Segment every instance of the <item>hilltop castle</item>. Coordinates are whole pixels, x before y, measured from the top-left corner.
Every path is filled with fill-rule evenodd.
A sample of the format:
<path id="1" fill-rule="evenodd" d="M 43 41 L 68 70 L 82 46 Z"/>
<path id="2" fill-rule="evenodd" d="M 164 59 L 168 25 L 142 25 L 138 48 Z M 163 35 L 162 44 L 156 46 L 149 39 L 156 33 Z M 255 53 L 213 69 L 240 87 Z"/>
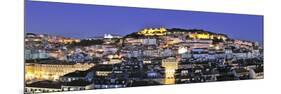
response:
<path id="1" fill-rule="evenodd" d="M 138 32 L 139 35 L 151 36 L 158 35 L 159 36 L 166 35 L 167 29 L 162 27 L 158 28 L 146 28 Z"/>
<path id="2" fill-rule="evenodd" d="M 195 30 L 191 29 L 193 30 L 176 29 L 167 29 L 163 27 L 159 27 L 161 28 L 147 28 L 140 30 L 142 31 L 137 32 L 138 35 L 151 36 L 158 36 L 171 35 L 175 35 L 179 34 L 180 35 L 184 35 L 188 37 L 190 39 L 219 39 L 226 40 L 228 37 L 227 36 L 223 34 L 219 34 L 215 33 L 202 30 Z"/>

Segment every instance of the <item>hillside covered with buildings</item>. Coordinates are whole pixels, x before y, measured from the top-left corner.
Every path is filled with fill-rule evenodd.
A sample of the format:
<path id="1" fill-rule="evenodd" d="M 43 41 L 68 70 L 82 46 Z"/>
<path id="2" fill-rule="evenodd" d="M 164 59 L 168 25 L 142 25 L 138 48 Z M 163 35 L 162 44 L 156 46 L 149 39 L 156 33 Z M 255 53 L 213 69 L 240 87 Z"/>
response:
<path id="1" fill-rule="evenodd" d="M 95 37 L 79 39 L 43 34 L 26 33 L 25 38 L 25 93 L 53 92 L 68 91 L 96 89 L 115 88 L 172 84 L 194 83 L 203 82 L 226 81 L 235 80 L 258 79 L 263 78 L 263 46 L 258 42 L 246 40 L 241 40 L 232 38 L 226 34 L 223 34 L 197 29 L 166 28 L 162 27 L 159 28 L 146 28 L 138 30 L 130 34 L 123 36 L 111 34 L 107 34 L 103 37 Z"/>

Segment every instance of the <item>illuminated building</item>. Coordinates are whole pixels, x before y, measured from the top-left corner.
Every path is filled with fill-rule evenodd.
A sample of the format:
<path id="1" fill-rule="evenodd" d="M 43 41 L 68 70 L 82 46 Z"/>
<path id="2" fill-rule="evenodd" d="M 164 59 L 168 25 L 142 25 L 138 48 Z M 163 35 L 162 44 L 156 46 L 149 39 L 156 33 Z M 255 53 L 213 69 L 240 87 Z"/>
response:
<path id="1" fill-rule="evenodd" d="M 121 38 L 121 36 L 109 34 L 104 34 L 104 38 L 108 39 L 115 38 Z"/>
<path id="2" fill-rule="evenodd" d="M 143 30 L 138 32 L 139 35 L 152 36 L 156 36 L 154 35 L 161 36 L 166 35 L 167 30 L 166 29 L 166 28 L 161 27 L 159 28 L 149 28 L 143 29 Z"/>
<path id="3" fill-rule="evenodd" d="M 55 81 L 59 79 L 59 77 L 71 72 L 78 70 L 84 71 L 94 66 L 94 64 L 90 63 L 71 63 L 28 63 L 28 61 L 25 65 L 25 80 L 32 80 L 51 80 Z"/>
<path id="4" fill-rule="evenodd" d="M 64 39 L 63 42 L 65 44 L 67 44 L 75 42 L 80 42 L 80 40 L 78 39 Z"/>
<path id="5" fill-rule="evenodd" d="M 172 45 L 183 42 L 184 41 L 179 38 L 168 37 L 166 38 L 166 42 L 168 45 Z"/>
<path id="6" fill-rule="evenodd" d="M 126 38 L 125 41 L 126 44 L 131 45 L 139 45 L 143 43 L 143 39 L 139 39 L 131 38 Z"/>
<path id="7" fill-rule="evenodd" d="M 114 55 L 109 55 L 107 56 L 108 60 L 103 62 L 103 64 L 114 64 L 121 63 L 122 62 L 121 57 L 121 56 L 116 54 Z"/>
<path id="8" fill-rule="evenodd" d="M 175 76 L 174 78 L 175 74 L 175 70 L 178 69 L 178 63 L 177 59 L 173 57 L 168 57 L 170 58 L 163 59 L 162 62 L 162 67 L 166 68 L 165 69 L 165 75 L 164 84 L 174 84 L 175 82 Z"/>
<path id="9" fill-rule="evenodd" d="M 245 46 L 251 47 L 255 44 L 252 42 L 240 40 L 234 40 L 234 44 L 239 46 L 242 47 L 247 47 Z"/>
<path id="10" fill-rule="evenodd" d="M 112 38 L 114 37 L 110 34 L 104 34 L 104 38 Z"/>
<path id="11" fill-rule="evenodd" d="M 187 52 L 188 51 L 187 47 L 179 47 L 178 52 L 179 54 L 183 54 Z"/>
<path id="12" fill-rule="evenodd" d="M 213 39 L 213 36 L 209 35 L 211 34 L 205 33 L 201 34 L 193 33 L 194 34 L 190 34 L 189 37 L 193 39 Z"/>
<path id="13" fill-rule="evenodd" d="M 198 48 L 210 48 L 208 47 L 212 46 L 213 41 L 211 40 L 204 40 L 200 39 L 202 40 L 198 39 L 194 39 L 192 40 L 187 40 L 185 44 L 187 44 L 185 45 L 191 48 L 191 49 Z"/>
<path id="14" fill-rule="evenodd" d="M 195 32 L 197 33 L 189 33 L 188 36 L 189 38 L 194 39 L 216 39 L 214 38 L 219 39 L 226 40 L 227 38 L 227 36 L 221 34 L 217 34 L 203 33 L 199 33 Z"/>
<path id="15" fill-rule="evenodd" d="M 107 63 L 108 64 L 117 64 L 122 62 L 123 61 L 119 58 L 114 58 L 110 59 Z"/>

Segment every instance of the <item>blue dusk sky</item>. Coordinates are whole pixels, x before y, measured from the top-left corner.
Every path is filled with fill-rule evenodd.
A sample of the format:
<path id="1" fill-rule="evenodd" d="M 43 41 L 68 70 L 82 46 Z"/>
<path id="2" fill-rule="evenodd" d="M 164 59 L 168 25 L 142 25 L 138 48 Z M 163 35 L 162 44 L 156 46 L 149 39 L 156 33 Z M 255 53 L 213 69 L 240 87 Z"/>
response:
<path id="1" fill-rule="evenodd" d="M 122 35 L 125 35 L 130 33 L 139 31 L 141 29 L 151 27 L 181 28 L 186 29 L 202 29 L 213 32 L 218 33 L 222 33 L 227 35 L 232 38 L 246 40 L 262 42 L 263 40 L 263 16 L 255 15 L 228 14 L 220 13 L 201 12 L 191 11 L 166 10 L 160 9 L 132 8 L 124 7 L 102 6 L 95 5 L 75 4 L 58 3 L 50 2 L 46 2 L 26 1 L 25 10 L 25 32 L 44 34 L 57 35 L 69 37 L 80 38 L 85 38 L 98 36 L 102 36 L 106 33 Z"/>

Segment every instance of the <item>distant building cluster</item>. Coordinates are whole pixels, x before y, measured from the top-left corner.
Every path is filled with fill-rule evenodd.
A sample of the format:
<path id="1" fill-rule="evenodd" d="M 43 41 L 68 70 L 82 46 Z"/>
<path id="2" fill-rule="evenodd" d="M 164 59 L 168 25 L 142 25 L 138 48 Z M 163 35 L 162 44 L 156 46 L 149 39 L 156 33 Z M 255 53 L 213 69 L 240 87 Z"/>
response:
<path id="1" fill-rule="evenodd" d="M 60 52 L 66 49 L 63 45 L 67 44 L 76 43 L 80 42 L 80 39 L 69 38 L 58 36 L 53 36 L 44 34 L 40 34 L 28 33 L 26 34 L 25 35 L 25 59 L 29 60 L 30 59 L 42 59 L 53 58 L 51 57 L 56 58 L 60 57 Z"/>
<path id="2" fill-rule="evenodd" d="M 202 30 L 192 29 L 181 29 L 175 28 L 169 29 L 162 27 L 160 28 L 146 28 L 122 37 L 109 34 L 105 34 L 104 37 L 98 38 L 78 39 L 61 37 L 48 35 L 32 34 L 27 34 L 25 39 L 25 79 L 26 83 L 25 92 L 29 94 L 48 92 L 73 91 L 80 90 L 116 88 L 158 85 L 206 82 L 223 81 L 237 80 L 256 79 L 263 78 L 263 46 L 257 42 L 243 40 L 233 39 L 224 34 L 220 34 Z"/>

